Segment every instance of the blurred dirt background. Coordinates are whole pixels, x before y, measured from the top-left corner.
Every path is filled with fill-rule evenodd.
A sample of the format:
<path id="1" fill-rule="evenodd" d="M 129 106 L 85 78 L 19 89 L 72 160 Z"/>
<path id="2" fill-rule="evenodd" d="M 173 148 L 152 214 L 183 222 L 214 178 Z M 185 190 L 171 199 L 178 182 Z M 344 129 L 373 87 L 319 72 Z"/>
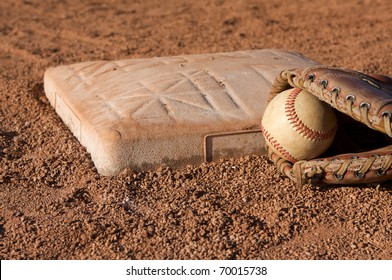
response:
<path id="1" fill-rule="evenodd" d="M 46 0 L 1 0 L 0 5 L 0 259 L 392 259 L 392 187 L 388 183 L 376 186 L 341 186 L 322 188 L 309 185 L 299 188 L 280 175 L 266 158 L 253 156 L 173 170 L 165 169 L 141 173 L 124 172 L 119 176 L 109 178 L 98 175 L 88 154 L 54 112 L 43 92 L 43 74 L 47 67 L 93 60 L 107 60 L 269 48 L 276 48 L 297 51 L 316 61 L 370 73 L 375 72 L 392 75 L 392 6 L 388 0 L 307 1 L 261 0 L 206 0 L 192 1 L 180 0 L 114 1 Z"/>

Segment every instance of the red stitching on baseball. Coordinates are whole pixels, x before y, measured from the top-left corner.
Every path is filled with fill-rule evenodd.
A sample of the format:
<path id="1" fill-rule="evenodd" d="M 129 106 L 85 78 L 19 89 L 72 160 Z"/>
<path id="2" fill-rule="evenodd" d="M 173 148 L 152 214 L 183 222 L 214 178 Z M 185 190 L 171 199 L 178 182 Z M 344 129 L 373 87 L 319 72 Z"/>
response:
<path id="1" fill-rule="evenodd" d="M 328 130 L 324 132 L 316 131 L 310 128 L 303 123 L 299 118 L 295 110 L 295 101 L 298 95 L 303 89 L 295 88 L 289 95 L 285 103 L 285 108 L 286 116 L 295 130 L 300 134 L 309 139 L 313 141 L 321 141 L 326 140 L 334 136 L 337 129 L 337 125 Z"/>
<path id="2" fill-rule="evenodd" d="M 290 161 L 293 163 L 295 163 L 297 161 L 288 151 L 283 148 L 271 134 L 267 131 L 263 125 L 262 123 L 261 126 L 262 133 L 267 141 L 271 144 L 273 148 L 277 150 L 285 159 Z"/>

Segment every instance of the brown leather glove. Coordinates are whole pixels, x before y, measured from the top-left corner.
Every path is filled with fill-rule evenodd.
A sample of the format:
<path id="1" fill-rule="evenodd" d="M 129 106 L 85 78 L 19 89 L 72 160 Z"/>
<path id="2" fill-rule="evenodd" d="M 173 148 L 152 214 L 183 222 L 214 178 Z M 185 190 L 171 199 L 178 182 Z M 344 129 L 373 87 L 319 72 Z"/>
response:
<path id="1" fill-rule="evenodd" d="M 322 66 L 283 71 L 276 79 L 270 93 L 270 100 L 282 91 L 292 88 L 299 88 L 308 92 L 329 104 L 335 109 L 338 121 L 338 129 L 333 144 L 321 158 L 304 161 L 290 162 L 282 158 L 275 153 L 266 145 L 269 157 L 281 172 L 299 184 L 309 183 L 318 184 L 351 184 L 380 182 L 392 179 L 392 129 L 391 125 L 392 111 L 392 77 L 380 75 L 368 75 L 358 72 L 334 67 Z"/>

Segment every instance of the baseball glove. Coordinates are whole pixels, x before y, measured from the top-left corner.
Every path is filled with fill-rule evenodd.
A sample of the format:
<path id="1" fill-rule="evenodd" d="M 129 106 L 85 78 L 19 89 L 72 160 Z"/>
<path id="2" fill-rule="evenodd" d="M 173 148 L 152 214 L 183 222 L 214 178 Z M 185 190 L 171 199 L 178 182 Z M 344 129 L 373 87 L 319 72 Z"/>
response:
<path id="1" fill-rule="evenodd" d="M 282 158 L 275 153 L 266 145 L 269 157 L 280 171 L 299 185 L 307 183 L 322 185 L 327 184 L 351 184 L 380 182 L 392 179 L 392 129 L 391 125 L 392 111 L 392 78 L 384 75 L 368 75 L 358 72 L 334 67 L 322 66 L 318 66 L 301 69 L 283 71 L 275 80 L 270 93 L 269 100 L 285 90 L 292 88 L 298 88 L 306 91 L 332 106 L 335 110 L 338 122 L 338 128 L 332 145 L 321 158 L 291 162 Z"/>

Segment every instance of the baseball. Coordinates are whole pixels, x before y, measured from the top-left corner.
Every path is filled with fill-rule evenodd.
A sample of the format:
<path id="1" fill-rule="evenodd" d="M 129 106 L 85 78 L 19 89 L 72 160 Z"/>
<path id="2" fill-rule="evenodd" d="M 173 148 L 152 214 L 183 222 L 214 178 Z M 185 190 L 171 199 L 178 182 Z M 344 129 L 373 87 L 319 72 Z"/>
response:
<path id="1" fill-rule="evenodd" d="M 261 128 L 267 144 L 273 151 L 283 158 L 293 163 L 299 160 L 306 160 L 315 158 L 325 152 L 332 143 L 337 129 L 337 121 L 333 109 L 326 103 L 321 101 L 316 97 L 309 93 L 303 90 L 295 88 L 284 91 L 276 96 L 268 105 L 265 111 L 262 119 Z"/>

